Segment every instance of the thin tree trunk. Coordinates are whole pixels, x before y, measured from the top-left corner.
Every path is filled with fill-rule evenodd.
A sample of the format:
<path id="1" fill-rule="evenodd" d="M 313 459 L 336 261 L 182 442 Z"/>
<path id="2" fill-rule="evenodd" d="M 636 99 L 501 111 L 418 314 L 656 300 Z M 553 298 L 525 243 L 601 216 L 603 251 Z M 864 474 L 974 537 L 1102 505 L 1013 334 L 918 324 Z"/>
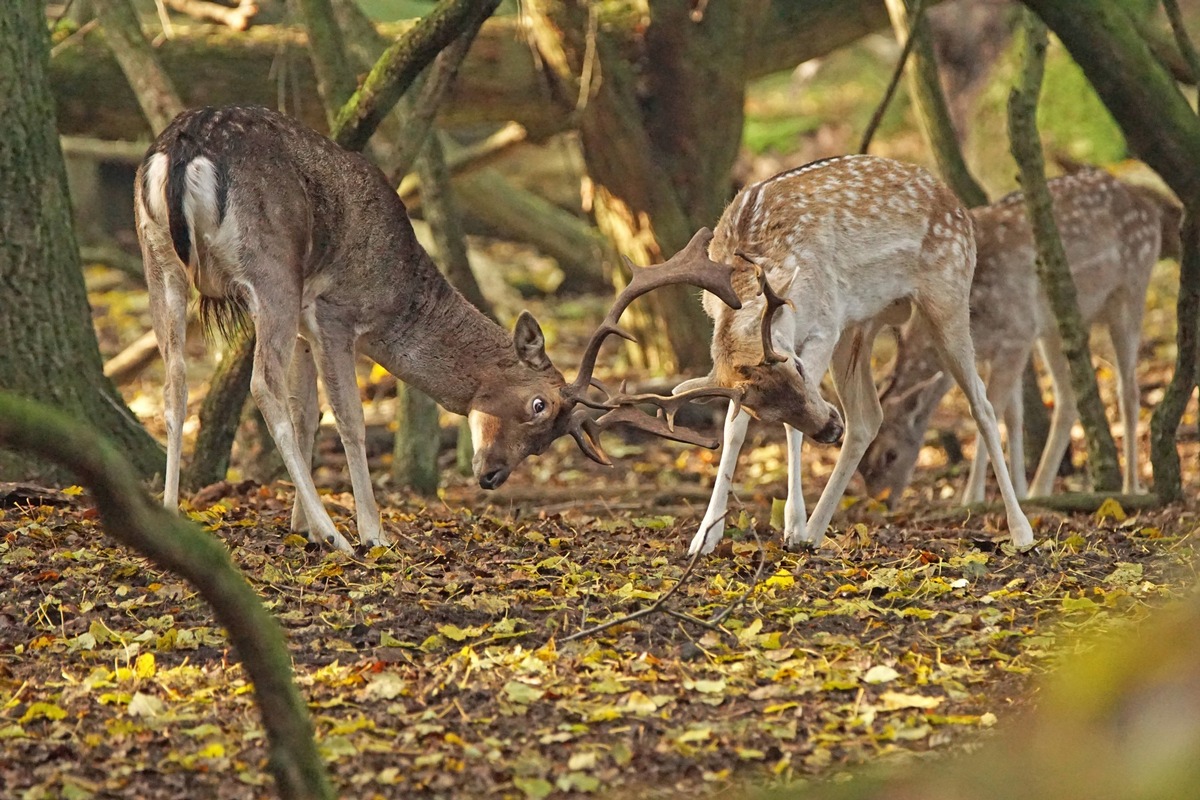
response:
<path id="1" fill-rule="evenodd" d="M 963 203 L 971 208 L 986 205 L 988 201 L 986 193 L 971 174 L 963 157 L 942 88 L 928 22 L 923 15 L 918 19 L 914 31 L 909 29 L 909 10 L 916 4 L 911 0 L 885 0 L 897 40 L 903 45 L 911 35 L 916 39 L 906 70 L 907 83 L 922 132 L 936 159 L 940 176 L 952 189 Z"/>
<path id="2" fill-rule="evenodd" d="M 47 75 L 49 46 L 43 4 L 37 0 L 17 0 L 0 13 L 0 75 L 6 76 L 0 127 L 0 252 L 0 337 L 5 353 L 0 360 L 0 387 L 48 404 L 89 423 L 114 441 L 128 456 L 140 476 L 148 477 L 163 470 L 164 454 L 129 411 L 118 393 L 105 377 L 87 299 L 72 222 L 64 168 Z M 53 480 L 61 476 L 60 469 L 29 455 L 0 453 L 0 480 Z"/>
<path id="3" fill-rule="evenodd" d="M 64 466 L 92 491 L 106 533 L 152 560 L 156 565 L 185 579 L 195 587 L 211 607 L 232 642 L 252 684 L 269 745 L 268 767 L 274 775 L 279 796 L 296 800 L 331 800 L 335 798 L 314 740 L 313 725 L 304 700 L 294 683 L 290 658 L 281 628 L 232 562 L 223 544 L 191 523 L 165 510 L 142 489 L 132 466 L 115 448 L 93 430 L 63 414 L 7 393 L 0 393 L 0 446 L 28 450 Z"/>
<path id="4" fill-rule="evenodd" d="M 1065 355 L 1071 366 L 1071 379 L 1088 447 L 1088 470 L 1095 488 L 1100 491 L 1116 491 L 1121 484 L 1117 454 L 1099 393 L 1087 339 L 1087 330 L 1080 316 L 1075 289 L 1052 210 L 1052 202 L 1045 181 L 1043 156 L 1036 121 L 1038 98 L 1041 87 L 1047 40 L 1045 25 L 1030 12 L 1024 12 L 1021 67 L 1016 83 L 1009 97 L 1009 129 L 1013 156 L 1018 165 L 1026 208 L 1037 243 L 1037 273 L 1055 314 Z"/>
<path id="5" fill-rule="evenodd" d="M 155 133 L 164 129 L 185 107 L 171 80 L 159 66 L 153 50 L 145 38 L 137 15 L 130 0 L 93 0 L 93 4 L 109 47 L 136 96 L 146 119 Z"/>

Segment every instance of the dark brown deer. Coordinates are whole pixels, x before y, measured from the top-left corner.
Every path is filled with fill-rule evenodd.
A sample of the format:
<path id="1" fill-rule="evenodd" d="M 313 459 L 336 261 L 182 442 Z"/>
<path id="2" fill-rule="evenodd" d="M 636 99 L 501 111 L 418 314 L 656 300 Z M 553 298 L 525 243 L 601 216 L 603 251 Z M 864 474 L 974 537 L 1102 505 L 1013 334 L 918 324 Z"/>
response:
<path id="1" fill-rule="evenodd" d="M 1004 466 L 996 420 L 975 366 L 969 327 L 968 299 L 975 262 L 975 245 L 970 218 L 949 189 L 920 168 L 877 157 L 849 156 L 815 162 L 746 187 L 732 202 L 717 225 L 709 257 L 735 266 L 734 284 L 743 303 L 740 309 L 725 307 L 714 297 L 705 296 L 705 308 L 715 321 L 712 375 L 680 384 L 677 392 L 719 387 L 740 390 L 742 400 L 729 406 L 716 485 L 703 521 L 690 546 L 691 553 L 711 551 L 722 534 L 733 473 L 751 413 L 764 421 L 783 423 L 786 429 L 789 483 L 784 532 L 788 547 L 818 546 L 859 461 L 880 426 L 882 414 L 870 370 L 870 354 L 875 335 L 883 325 L 901 323 L 913 309 L 928 325 L 941 362 L 965 391 L 998 478 L 1014 543 L 1025 549 L 1033 544 L 1033 535 Z M 845 426 L 845 440 L 836 465 L 812 515 L 807 521 L 801 488 L 800 453 L 803 435 L 831 443 Z M 845 419 L 820 395 L 819 382 L 829 368 Z M 761 289 L 780 286 L 779 297 Z"/>
<path id="2" fill-rule="evenodd" d="M 1049 181 L 1053 207 L 1085 323 L 1103 325 L 1108 331 L 1114 349 L 1124 453 L 1123 492 L 1140 493 L 1137 451 L 1139 393 L 1135 375 L 1145 299 L 1152 268 L 1161 255 L 1177 254 L 1179 211 L 1153 192 L 1125 184 L 1100 169 L 1085 168 Z M 1035 496 L 1049 495 L 1077 414 L 1069 370 L 1053 316 L 1035 270 L 1036 248 L 1020 193 L 973 211 L 979 255 L 971 295 L 971 329 L 977 357 L 988 365 L 987 396 L 1007 427 L 1010 472 L 1019 498 L 1025 495 L 1022 400 L 1024 367 L 1036 342 L 1051 376 L 1055 401 L 1050 431 L 1029 492 Z M 880 431 L 859 465 L 870 493 L 895 503 L 910 480 L 932 412 L 951 384 L 948 378 L 940 377 L 928 327 L 916 319 L 903 333 L 889 386 L 881 396 L 884 418 Z M 977 448 L 963 497 L 964 504 L 984 500 L 986 470 L 983 448 Z"/>
<path id="3" fill-rule="evenodd" d="M 366 462 L 364 422 L 354 371 L 354 353 L 360 351 L 449 410 L 468 416 L 475 451 L 473 471 L 483 489 L 499 487 L 523 458 L 544 452 L 554 440 L 569 433 L 592 460 L 609 463 L 599 443 L 599 432 L 615 423 L 630 424 L 661 436 L 712 447 L 717 443 L 672 423 L 675 410 L 690 398 L 612 394 L 591 377 L 599 350 L 609 334 L 627 335 L 616 324 L 632 299 L 664 284 L 692 283 L 737 304 L 729 266 L 710 262 L 705 253 L 712 233 L 702 229 L 685 249 L 661 266 L 639 269 L 587 346 L 577 376 L 569 384 L 546 356 L 543 333 L 532 315 L 522 312 L 511 335 L 478 311 L 447 282 L 415 238 L 403 204 L 377 168 L 288 117 L 259 107 L 192 110 L 179 116 L 150 147 L 136 177 L 135 208 L 155 330 L 166 367 L 165 408 L 168 436 L 164 504 L 176 507 L 182 432 L 187 396 L 183 350 L 189 283 L 218 324 L 249 316 L 256 335 L 251 389 L 297 490 L 291 525 L 341 549 L 350 548 L 322 505 L 309 470 L 319 416 L 316 376 L 321 376 L 345 448 L 362 543 L 386 544 Z M 649 402 L 660 406 L 658 417 L 644 414 L 633 406 Z"/>

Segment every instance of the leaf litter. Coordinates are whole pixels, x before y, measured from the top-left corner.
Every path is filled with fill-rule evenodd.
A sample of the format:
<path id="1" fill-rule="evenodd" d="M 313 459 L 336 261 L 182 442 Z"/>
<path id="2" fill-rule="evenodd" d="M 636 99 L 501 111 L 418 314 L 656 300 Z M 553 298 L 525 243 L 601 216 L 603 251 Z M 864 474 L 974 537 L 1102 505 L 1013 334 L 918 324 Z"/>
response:
<path id="1" fill-rule="evenodd" d="M 470 513 L 471 492 L 460 488 L 429 504 L 400 495 L 390 498 L 384 522 L 398 543 L 353 557 L 322 551 L 287 533 L 287 490 L 244 483 L 192 516 L 222 539 L 287 634 L 302 691 L 310 703 L 323 756 L 343 797 L 460 796 L 544 797 L 604 793 L 657 797 L 716 791 L 739 782 L 772 784 L 833 775 L 863 760 L 967 746 L 1029 702 L 1030 679 L 1079 647 L 1075 635 L 1133 625 L 1152 608 L 1186 592 L 1193 581 L 1194 514 L 1175 510 L 1042 516 L 1035 527 L 1053 533 L 1032 554 L 1018 555 L 1003 541 L 999 516 L 925 522 L 862 502 L 848 508 L 828 546 L 814 554 L 788 554 L 771 528 L 744 512 L 715 555 L 701 561 L 674 594 L 665 609 L 561 645 L 564 636 L 647 606 L 675 588 L 688 566 L 684 553 L 698 516 L 686 511 L 635 518 L 586 501 L 563 513 L 527 513 L 515 507 Z M 57 505 L 25 505 L 0 509 L 0 785 L 13 797 L 271 797 L 265 740 L 245 675 L 208 610 L 190 588 L 105 539 L 84 493 Z M 694 623 L 718 615 L 737 604 L 718 627 Z"/>

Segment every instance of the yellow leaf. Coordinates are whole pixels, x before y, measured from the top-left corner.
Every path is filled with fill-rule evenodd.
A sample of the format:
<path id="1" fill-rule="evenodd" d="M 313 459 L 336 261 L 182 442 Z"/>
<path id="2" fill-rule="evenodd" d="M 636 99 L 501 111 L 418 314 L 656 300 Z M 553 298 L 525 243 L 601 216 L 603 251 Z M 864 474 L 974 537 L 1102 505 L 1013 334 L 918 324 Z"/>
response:
<path id="1" fill-rule="evenodd" d="M 1104 500 L 1100 507 L 1095 514 L 1095 519 L 1097 523 L 1101 523 L 1108 519 L 1111 519 L 1118 523 L 1126 521 L 1127 515 L 1118 501 L 1111 497 Z"/>
<path id="2" fill-rule="evenodd" d="M 156 673 L 156 667 L 155 658 L 152 653 L 142 653 L 136 659 L 134 668 L 134 672 L 137 677 L 143 679 L 153 678 Z"/>
<path id="3" fill-rule="evenodd" d="M 884 709 L 888 711 L 911 708 L 924 709 L 932 709 L 937 707 L 943 702 L 944 698 L 912 694 L 905 694 L 891 691 L 880 694 L 880 700 Z"/>
<path id="4" fill-rule="evenodd" d="M 77 485 L 72 485 L 62 490 L 62 493 L 68 496 L 77 496 L 83 493 L 84 489 Z"/>
<path id="5" fill-rule="evenodd" d="M 42 702 L 35 702 L 30 705 L 18 722 L 24 724 L 39 719 L 59 720 L 67 717 L 67 712 L 59 706 L 50 703 Z"/>
<path id="6" fill-rule="evenodd" d="M 222 743 L 217 742 L 213 742 L 201 749 L 198 755 L 202 758 L 221 758 L 225 756 L 225 749 Z"/>
<path id="7" fill-rule="evenodd" d="M 303 536 L 293 533 L 284 538 L 283 543 L 284 545 L 292 547 L 304 548 L 308 544 L 308 540 Z"/>
<path id="8" fill-rule="evenodd" d="M 767 578 L 765 582 L 766 586 L 773 586 L 781 588 L 791 588 L 795 583 L 795 578 L 785 569 L 781 569 L 773 575 Z"/>

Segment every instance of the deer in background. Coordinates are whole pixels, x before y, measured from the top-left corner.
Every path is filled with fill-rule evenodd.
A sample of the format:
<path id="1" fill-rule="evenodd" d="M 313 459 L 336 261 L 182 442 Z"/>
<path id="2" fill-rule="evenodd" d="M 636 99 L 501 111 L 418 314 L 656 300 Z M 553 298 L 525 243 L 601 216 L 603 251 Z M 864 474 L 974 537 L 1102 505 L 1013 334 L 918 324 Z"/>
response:
<path id="1" fill-rule="evenodd" d="M 1123 428 L 1123 492 L 1142 492 L 1137 466 L 1138 390 L 1135 374 L 1146 293 L 1152 269 L 1160 256 L 1177 254 L 1179 211 L 1153 192 L 1126 185 L 1102 170 L 1087 168 L 1048 181 L 1054 209 L 1084 322 L 1106 326 L 1115 352 L 1120 420 Z M 991 205 L 971 211 L 976 225 L 978 261 L 971 293 L 971 332 L 978 358 L 988 364 L 987 396 L 1007 428 L 1010 472 L 1019 497 L 1026 495 L 1023 443 L 1023 372 L 1035 342 L 1049 371 L 1055 399 L 1050 429 L 1030 490 L 1032 496 L 1050 495 L 1057 469 L 1067 449 L 1077 412 L 1068 368 L 1053 314 L 1036 273 L 1036 249 L 1021 193 L 1015 193 Z M 938 373 L 930 332 L 921 319 L 912 321 L 901 338 L 890 385 L 881 397 L 885 421 L 859 466 L 870 494 L 895 502 L 908 484 L 933 411 L 951 383 Z M 983 448 L 977 448 L 963 496 L 963 503 L 983 501 L 986 473 Z"/>
<path id="2" fill-rule="evenodd" d="M 711 259 L 735 265 L 734 283 L 742 308 L 730 308 L 706 294 L 703 305 L 716 322 L 712 345 L 714 368 L 709 376 L 680 383 L 676 392 L 732 387 L 742 394 L 728 409 L 717 478 L 707 510 L 689 552 L 711 552 L 722 535 L 734 470 L 751 414 L 763 421 L 784 424 L 787 442 L 788 486 L 783 537 L 790 548 L 819 545 L 847 484 L 883 418 L 870 370 L 871 345 L 881 326 L 903 322 L 913 310 L 927 323 L 942 363 L 963 388 L 996 469 L 1015 545 L 1030 548 L 1034 536 L 1004 466 L 996 420 L 975 367 L 969 328 L 968 299 L 976 259 L 970 218 L 949 189 L 920 168 L 872 156 L 848 156 L 814 162 L 744 188 L 734 199 L 718 223 L 708 252 Z M 807 521 L 801 483 L 801 445 L 804 434 L 826 444 L 837 440 L 844 430 L 846 436 L 835 467 L 813 513 Z M 844 417 L 820 395 L 819 382 L 829 367 Z"/>
<path id="3" fill-rule="evenodd" d="M 610 334 L 629 336 L 616 325 L 624 308 L 636 297 L 664 284 L 692 283 L 737 305 L 730 266 L 709 261 L 705 252 L 712 233 L 702 229 L 684 250 L 661 266 L 639 270 L 585 348 L 577 376 L 569 384 L 548 358 L 540 325 L 525 311 L 511 335 L 472 306 L 446 281 L 416 239 L 401 200 L 376 167 L 288 117 L 262 108 L 231 107 L 184 112 L 155 140 L 137 172 L 135 210 L 155 330 L 166 367 L 165 412 L 168 437 L 164 505 L 178 505 L 178 477 L 187 394 L 183 350 L 190 283 L 218 325 L 247 314 L 256 332 L 251 389 L 298 493 L 290 526 L 344 550 L 351 549 L 323 507 L 309 470 L 319 417 L 317 375 L 324 385 L 346 453 L 361 540 L 368 545 L 386 544 L 367 466 L 364 423 L 353 361 L 357 349 L 452 412 L 467 415 L 475 452 L 472 470 L 483 489 L 499 487 L 523 458 L 544 452 L 554 440 L 569 433 L 592 460 L 610 463 L 599 442 L 600 432 L 615 424 L 631 425 L 664 437 L 715 448 L 716 442 L 673 424 L 673 414 L 694 395 L 732 397 L 730 391 L 704 391 L 681 397 L 614 394 L 592 377 L 600 346 Z M 659 406 L 657 417 L 636 409 L 643 402 Z"/>

